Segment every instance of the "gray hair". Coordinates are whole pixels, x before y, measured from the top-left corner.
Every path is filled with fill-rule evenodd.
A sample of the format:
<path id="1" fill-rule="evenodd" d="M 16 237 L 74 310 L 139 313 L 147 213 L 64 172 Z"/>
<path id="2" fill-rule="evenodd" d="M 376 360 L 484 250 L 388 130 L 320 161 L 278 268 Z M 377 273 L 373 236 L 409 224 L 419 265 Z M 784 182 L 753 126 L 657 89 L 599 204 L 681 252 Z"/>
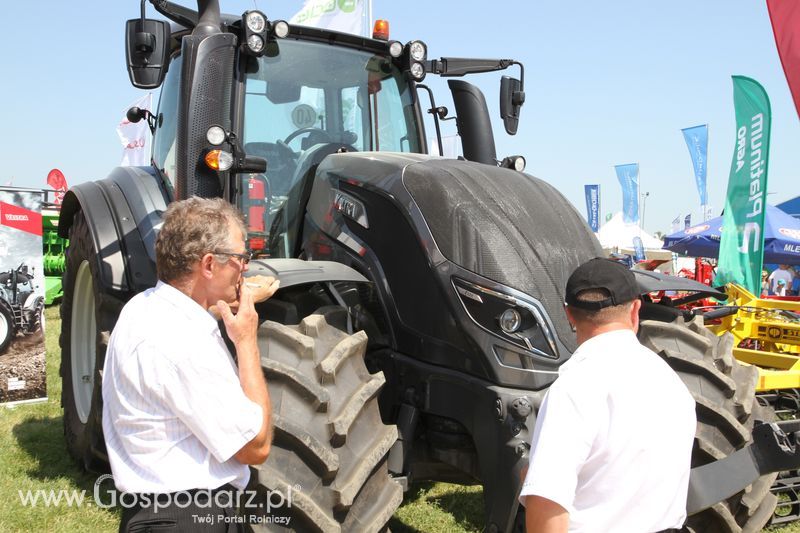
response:
<path id="1" fill-rule="evenodd" d="M 205 254 L 214 251 L 225 250 L 228 245 L 229 229 L 231 222 L 241 230 L 244 239 L 248 235 L 242 214 L 231 204 L 222 198 L 203 198 L 193 197 L 185 200 L 173 202 L 164 213 L 163 225 L 156 239 L 156 261 L 158 278 L 165 282 L 173 282 L 181 279 L 191 273 L 194 266 Z"/>

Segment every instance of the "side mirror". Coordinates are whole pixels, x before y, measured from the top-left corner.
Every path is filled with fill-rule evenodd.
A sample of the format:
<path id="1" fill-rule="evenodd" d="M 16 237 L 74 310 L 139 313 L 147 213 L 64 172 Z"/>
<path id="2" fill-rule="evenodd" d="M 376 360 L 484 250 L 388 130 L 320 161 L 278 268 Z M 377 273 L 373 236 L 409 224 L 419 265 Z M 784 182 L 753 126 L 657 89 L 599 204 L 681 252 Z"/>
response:
<path id="1" fill-rule="evenodd" d="M 517 132 L 521 108 L 525 99 L 525 93 L 521 90 L 522 86 L 520 80 L 506 76 L 501 77 L 500 98 L 500 111 L 506 132 L 510 135 L 515 135 Z"/>
<path id="2" fill-rule="evenodd" d="M 168 22 L 164 20 L 158 20 L 138 18 L 126 21 L 126 55 L 128 72 L 132 85 L 141 89 L 152 89 L 160 86 L 168 69 L 170 54 L 169 44 L 171 33 Z"/>

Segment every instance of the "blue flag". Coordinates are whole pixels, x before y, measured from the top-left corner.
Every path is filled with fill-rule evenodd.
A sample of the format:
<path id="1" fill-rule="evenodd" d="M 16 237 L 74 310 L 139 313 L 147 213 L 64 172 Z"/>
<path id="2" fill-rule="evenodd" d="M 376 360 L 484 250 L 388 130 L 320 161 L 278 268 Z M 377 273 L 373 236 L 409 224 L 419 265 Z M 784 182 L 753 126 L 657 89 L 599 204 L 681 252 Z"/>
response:
<path id="1" fill-rule="evenodd" d="M 623 221 L 626 223 L 638 223 L 639 219 L 639 172 L 638 163 L 633 164 L 619 165 L 615 166 L 618 179 L 622 188 L 623 198 Z"/>
<path id="2" fill-rule="evenodd" d="M 682 129 L 683 134 L 692 159 L 695 175 L 696 184 L 700 197 L 700 205 L 707 205 L 707 157 L 708 135 L 708 125 L 701 125 L 693 127 Z"/>
<path id="3" fill-rule="evenodd" d="M 599 229 L 600 196 L 599 198 L 600 184 L 594 184 L 592 185 L 585 185 L 585 196 L 587 211 L 587 221 L 592 231 L 596 233 Z"/>
<path id="4" fill-rule="evenodd" d="M 691 226 L 691 214 L 687 214 L 684 220 L 684 230 L 689 229 Z"/>
<path id="5" fill-rule="evenodd" d="M 644 247 L 642 239 L 638 236 L 634 236 L 633 240 L 634 252 L 634 258 L 637 263 L 645 260 L 646 256 L 644 251 Z"/>

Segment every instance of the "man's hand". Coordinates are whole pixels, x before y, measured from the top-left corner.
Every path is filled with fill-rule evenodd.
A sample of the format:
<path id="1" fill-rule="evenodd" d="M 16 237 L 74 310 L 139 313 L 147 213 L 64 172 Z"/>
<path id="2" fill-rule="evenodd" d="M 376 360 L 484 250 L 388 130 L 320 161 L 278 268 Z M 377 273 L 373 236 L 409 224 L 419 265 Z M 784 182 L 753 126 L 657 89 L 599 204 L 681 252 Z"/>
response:
<path id="1" fill-rule="evenodd" d="M 235 345 L 239 371 L 239 378 L 244 394 L 251 400 L 261 406 L 263 415 L 262 424 L 257 435 L 234 454 L 234 458 L 242 464 L 258 465 L 265 461 L 271 448 L 273 430 L 271 405 L 263 371 L 261 367 L 259 350 L 257 343 L 258 315 L 255 311 L 252 292 L 245 282 L 240 285 L 238 312 L 234 315 L 227 303 L 220 300 L 217 305 L 229 337 Z"/>
<path id="2" fill-rule="evenodd" d="M 247 344 L 251 344 L 255 345 L 257 336 L 258 320 L 258 315 L 254 307 L 253 297 L 250 289 L 246 284 L 242 284 L 240 291 L 240 296 L 237 314 L 234 315 L 230 307 L 226 302 L 219 300 L 216 305 L 224 322 L 226 331 L 228 336 L 237 348 L 241 345 Z"/>

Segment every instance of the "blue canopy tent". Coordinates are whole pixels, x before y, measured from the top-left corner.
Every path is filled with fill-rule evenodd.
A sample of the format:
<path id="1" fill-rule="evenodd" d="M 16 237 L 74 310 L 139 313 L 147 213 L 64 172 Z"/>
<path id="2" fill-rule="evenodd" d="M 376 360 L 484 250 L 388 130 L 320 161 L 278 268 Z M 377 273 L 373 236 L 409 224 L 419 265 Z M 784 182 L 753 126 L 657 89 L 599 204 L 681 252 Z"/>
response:
<path id="1" fill-rule="evenodd" d="M 789 200 L 779 204 L 776 204 L 778 208 L 796 218 L 800 218 L 800 196 Z"/>
<path id="2" fill-rule="evenodd" d="M 784 212 L 776 207 L 768 205 L 765 216 L 764 241 L 764 263 L 785 264 L 795 265 L 800 264 L 800 221 Z M 720 216 L 668 236 L 664 238 L 664 248 L 679 253 L 695 257 L 717 258 L 719 250 L 723 217 Z"/>

